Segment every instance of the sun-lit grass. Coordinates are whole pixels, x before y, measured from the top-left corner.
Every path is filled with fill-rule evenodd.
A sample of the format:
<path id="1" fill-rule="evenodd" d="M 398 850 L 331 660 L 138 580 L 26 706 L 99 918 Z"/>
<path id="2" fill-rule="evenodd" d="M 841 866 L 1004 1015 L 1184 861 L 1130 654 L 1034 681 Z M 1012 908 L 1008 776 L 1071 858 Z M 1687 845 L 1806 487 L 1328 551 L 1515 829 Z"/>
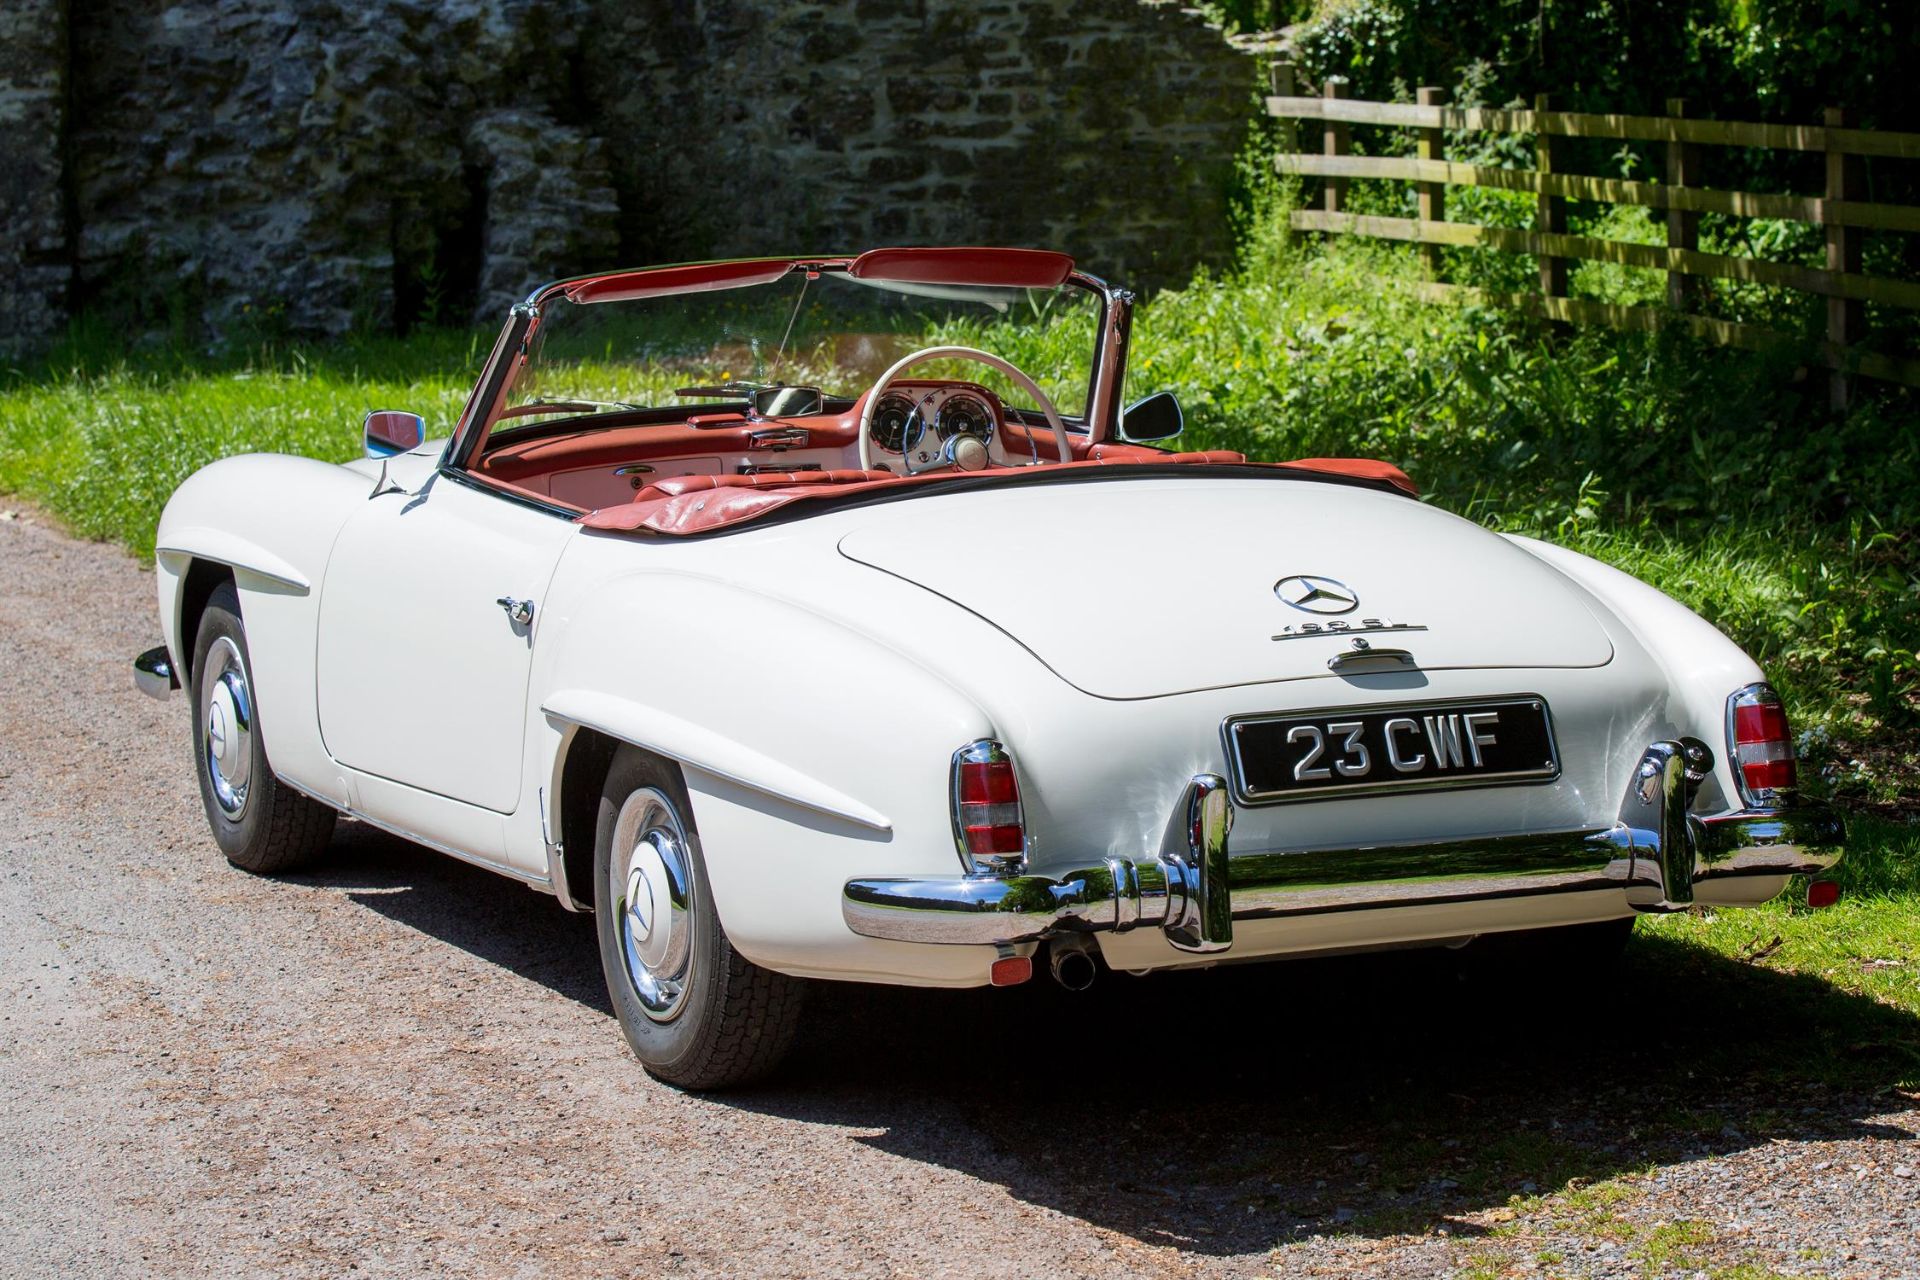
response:
<path id="1" fill-rule="evenodd" d="M 1804 907 L 1804 887 L 1797 882 L 1783 897 L 1761 907 L 1732 910 L 1701 909 L 1641 920 L 1637 929 L 1646 936 L 1679 941 L 1722 958 L 1785 973 L 1816 977 L 1829 986 L 1911 1014 L 1920 1014 L 1920 826 L 1857 815 L 1850 822 L 1848 854 L 1832 874 L 1844 893 L 1837 906 L 1816 912 Z M 1843 1082 L 1863 1068 L 1893 1076 L 1906 1088 L 1920 1087 L 1920 1043 L 1878 1034 L 1864 1017 L 1858 1024 L 1834 1024 L 1817 1030 L 1823 1059 L 1782 1065 Z"/>

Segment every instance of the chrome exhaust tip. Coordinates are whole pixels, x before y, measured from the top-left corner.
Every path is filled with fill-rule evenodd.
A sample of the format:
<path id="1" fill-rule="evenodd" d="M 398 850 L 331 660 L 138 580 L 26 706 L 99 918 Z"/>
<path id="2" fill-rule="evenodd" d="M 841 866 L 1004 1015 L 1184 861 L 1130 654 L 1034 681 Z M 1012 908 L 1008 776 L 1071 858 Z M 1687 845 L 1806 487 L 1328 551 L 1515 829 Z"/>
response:
<path id="1" fill-rule="evenodd" d="M 1049 963 L 1052 977 L 1064 990 L 1081 993 L 1091 987 L 1098 976 L 1099 969 L 1090 940 L 1076 935 L 1053 940 L 1049 948 Z"/>

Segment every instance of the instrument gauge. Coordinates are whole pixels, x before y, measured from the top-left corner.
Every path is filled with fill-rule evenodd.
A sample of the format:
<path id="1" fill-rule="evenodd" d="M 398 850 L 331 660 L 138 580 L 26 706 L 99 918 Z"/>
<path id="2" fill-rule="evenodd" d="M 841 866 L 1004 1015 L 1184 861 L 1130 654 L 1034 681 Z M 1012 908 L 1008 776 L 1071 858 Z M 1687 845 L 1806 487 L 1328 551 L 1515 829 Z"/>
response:
<path id="1" fill-rule="evenodd" d="M 955 395 L 948 398 L 937 412 L 936 431 L 943 441 L 962 435 L 970 436 L 985 443 L 992 435 L 993 421 L 991 412 L 983 402 L 973 396 Z"/>
<path id="2" fill-rule="evenodd" d="M 886 395 L 879 401 L 871 419 L 869 432 L 872 442 L 881 449 L 897 454 L 903 452 L 905 430 L 915 411 L 911 401 L 902 395 Z"/>

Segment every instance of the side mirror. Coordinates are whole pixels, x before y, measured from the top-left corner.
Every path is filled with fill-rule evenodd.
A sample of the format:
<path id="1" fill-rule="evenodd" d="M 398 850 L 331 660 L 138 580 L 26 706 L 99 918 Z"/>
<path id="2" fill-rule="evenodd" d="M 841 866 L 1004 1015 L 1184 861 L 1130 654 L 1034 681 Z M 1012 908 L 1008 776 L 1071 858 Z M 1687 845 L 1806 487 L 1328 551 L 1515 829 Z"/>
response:
<path id="1" fill-rule="evenodd" d="M 372 411 L 365 417 L 363 430 L 366 455 L 371 458 L 387 458 L 416 449 L 424 440 L 424 420 L 418 415 L 402 411 Z"/>
<path id="2" fill-rule="evenodd" d="M 1176 398 L 1172 392 L 1161 392 L 1140 400 L 1124 409 L 1119 426 L 1119 436 L 1125 442 L 1144 443 L 1168 439 L 1179 435 L 1184 427 L 1183 413 Z"/>

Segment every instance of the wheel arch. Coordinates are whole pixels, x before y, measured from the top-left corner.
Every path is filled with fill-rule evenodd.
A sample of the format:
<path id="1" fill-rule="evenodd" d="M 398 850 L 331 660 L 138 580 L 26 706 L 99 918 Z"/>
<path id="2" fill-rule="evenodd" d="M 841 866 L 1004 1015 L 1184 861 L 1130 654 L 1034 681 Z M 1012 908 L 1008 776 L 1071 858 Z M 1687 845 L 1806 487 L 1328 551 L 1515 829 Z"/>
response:
<path id="1" fill-rule="evenodd" d="M 626 742 L 594 729 L 576 727 L 559 748 L 552 834 L 559 848 L 549 853 L 551 882 L 563 907 L 571 911 L 591 912 L 593 908 L 592 878 L 599 797 L 615 755 Z"/>
<path id="2" fill-rule="evenodd" d="M 181 649 L 176 655 L 178 675 L 183 689 L 189 686 L 195 654 L 195 643 L 201 619 L 214 593 L 222 583 L 236 585 L 232 567 L 223 563 L 196 557 L 189 560 L 182 578 L 179 593 L 178 623 Z"/>

